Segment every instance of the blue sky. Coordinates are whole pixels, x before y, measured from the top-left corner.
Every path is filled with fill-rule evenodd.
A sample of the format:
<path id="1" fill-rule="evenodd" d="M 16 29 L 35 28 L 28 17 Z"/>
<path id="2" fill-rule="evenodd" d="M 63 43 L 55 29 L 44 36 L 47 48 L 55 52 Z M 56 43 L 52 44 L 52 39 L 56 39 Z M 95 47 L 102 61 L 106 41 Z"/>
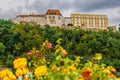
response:
<path id="1" fill-rule="evenodd" d="M 44 14 L 47 10 L 48 9 L 59 9 L 61 12 L 63 16 L 70 16 L 71 13 L 82 13 L 89 14 L 87 13 L 92 14 L 100 14 L 107 15 L 109 19 L 109 25 L 114 25 L 118 26 L 119 23 L 120 25 L 120 0 L 0 0 L 0 18 L 3 19 L 8 19 L 13 18 L 17 15 L 22 14 L 28 14 L 32 13 L 37 14 Z"/>

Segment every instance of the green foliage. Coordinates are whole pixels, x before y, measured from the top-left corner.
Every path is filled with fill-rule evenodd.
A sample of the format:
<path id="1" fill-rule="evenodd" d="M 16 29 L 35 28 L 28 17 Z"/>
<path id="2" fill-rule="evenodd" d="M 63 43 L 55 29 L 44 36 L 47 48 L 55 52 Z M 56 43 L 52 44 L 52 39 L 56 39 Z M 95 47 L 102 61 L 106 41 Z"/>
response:
<path id="1" fill-rule="evenodd" d="M 0 42 L 0 54 L 4 53 L 6 48 L 4 44 Z"/>
<path id="2" fill-rule="evenodd" d="M 103 59 L 101 62 L 105 63 L 108 65 L 112 65 L 117 68 L 118 71 L 120 71 L 119 67 L 120 51 L 120 32 L 104 31 L 86 31 L 79 29 L 68 30 L 59 28 L 60 27 L 50 27 L 49 25 L 45 25 L 45 27 L 43 28 L 38 25 L 34 25 L 24 24 L 14 24 L 10 21 L 0 20 L 0 42 L 5 45 L 2 45 L 2 48 L 3 47 L 0 53 L 4 53 L 3 56 L 5 56 L 9 53 L 13 55 L 14 56 L 19 56 L 24 55 L 21 53 L 25 53 L 31 50 L 32 50 L 32 48 L 40 49 L 41 47 L 42 42 L 46 40 L 50 41 L 53 45 L 56 45 L 56 40 L 60 38 L 62 38 L 61 45 L 67 50 L 71 57 L 73 55 L 84 56 L 83 62 L 87 61 L 88 60 L 92 57 L 93 54 L 100 53 L 103 55 Z"/>
<path id="3" fill-rule="evenodd" d="M 72 59 L 68 57 L 68 53 L 61 45 L 61 43 L 62 39 L 60 38 L 56 41 L 56 45 L 54 46 L 47 40 L 41 45 L 41 49 L 40 50 L 36 50 L 35 48 L 29 52 L 27 54 L 26 58 L 23 57 L 15 59 L 13 62 L 14 69 L 12 70 L 15 70 L 15 74 L 12 75 L 12 79 L 16 80 L 15 79 L 13 76 L 17 76 L 17 78 L 22 80 L 26 79 L 33 80 L 68 80 L 110 80 L 120 80 L 113 74 L 117 74 L 116 73 L 116 69 L 112 66 L 108 66 L 105 64 L 99 62 L 102 60 L 102 55 L 101 53 L 97 53 L 92 57 L 90 58 L 92 59 L 84 63 L 81 63 L 81 57 L 79 56 L 74 55 L 74 59 Z M 0 79 L 5 79 L 6 77 L 11 78 L 11 76 L 8 76 L 12 73 L 11 72 L 9 73 L 7 69 L 5 70 L 0 71 L 0 74 L 5 76 L 0 77 Z M 48 57 L 46 57 L 47 55 L 48 54 L 55 57 L 54 58 Z M 10 54 L 8 57 L 8 60 L 12 58 L 12 57 Z M 118 76 L 120 74 L 118 73 L 117 73 Z M 6 64 L 9 64 L 9 60 L 8 63 Z M 50 58 L 52 59 L 47 59 Z M 6 73 L 8 74 L 5 74 Z M 29 74 L 31 75 L 28 75 Z"/>
<path id="4" fill-rule="evenodd" d="M 5 67 L 7 67 L 12 68 L 13 60 L 14 60 L 14 56 L 10 54 L 9 55 L 8 53 L 7 58 L 5 61 Z"/>
<path id="5" fill-rule="evenodd" d="M 0 58 L 0 65 L 3 67 L 13 68 L 12 63 L 13 65 L 14 56 L 12 54 L 8 53 L 7 53 L 6 57 L 5 55 L 1 55 Z"/>
<path id="6" fill-rule="evenodd" d="M 42 41 L 42 38 L 40 34 L 38 33 L 40 33 L 40 29 L 39 26 L 32 26 L 27 24 L 25 25 L 21 24 L 17 24 L 16 27 L 12 28 L 11 31 L 13 35 L 13 38 L 18 38 L 14 40 L 17 40 L 13 42 L 16 42 L 14 46 L 15 47 L 14 52 L 16 55 L 21 55 L 22 50 L 24 52 L 25 52 L 30 50 L 34 47 L 38 49 L 40 48 L 40 45 Z"/>

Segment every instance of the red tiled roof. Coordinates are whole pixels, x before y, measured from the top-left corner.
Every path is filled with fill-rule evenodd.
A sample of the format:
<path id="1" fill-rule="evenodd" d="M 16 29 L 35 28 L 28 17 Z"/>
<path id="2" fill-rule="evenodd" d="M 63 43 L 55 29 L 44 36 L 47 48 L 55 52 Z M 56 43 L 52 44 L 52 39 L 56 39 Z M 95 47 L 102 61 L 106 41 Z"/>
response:
<path id="1" fill-rule="evenodd" d="M 48 12 L 47 10 L 46 15 L 61 15 L 62 17 L 62 15 L 59 10 L 54 10 L 48 9 Z"/>

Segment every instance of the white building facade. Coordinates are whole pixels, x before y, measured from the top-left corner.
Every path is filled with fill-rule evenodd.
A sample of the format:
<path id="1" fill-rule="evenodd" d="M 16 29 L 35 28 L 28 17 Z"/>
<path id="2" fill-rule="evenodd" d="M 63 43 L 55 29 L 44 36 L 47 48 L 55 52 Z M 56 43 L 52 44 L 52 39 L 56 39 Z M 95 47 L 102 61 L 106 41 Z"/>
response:
<path id="1" fill-rule="evenodd" d="M 41 25 L 45 25 L 46 24 L 45 15 L 38 15 L 31 14 L 27 15 L 19 15 L 11 21 L 15 22 L 13 23 L 19 23 L 17 24 L 22 23 L 32 23 Z"/>
<path id="2" fill-rule="evenodd" d="M 71 17 L 63 17 L 63 25 L 68 26 L 66 25 L 71 24 Z"/>
<path id="3" fill-rule="evenodd" d="M 103 30 L 107 29 L 108 25 L 108 20 L 107 15 L 103 15 L 89 14 L 71 14 L 71 17 L 63 17 L 59 10 L 53 10 L 49 9 L 45 14 L 35 14 L 23 15 L 19 15 L 15 18 L 13 20 L 14 23 L 27 23 L 38 24 L 42 26 L 46 25 L 47 24 L 51 26 L 55 26 L 56 28 L 56 26 L 61 27 L 68 26 L 68 24 L 71 24 L 75 27 L 80 27 L 86 30 L 91 30 L 92 28 L 92 30 L 96 29 L 100 30 L 99 29 Z"/>
<path id="4" fill-rule="evenodd" d="M 22 23 L 31 23 L 38 24 L 42 26 L 47 24 L 51 26 L 57 26 L 61 27 L 64 23 L 63 22 L 64 17 L 62 15 L 59 10 L 49 10 L 45 13 L 47 14 L 36 14 L 38 15 L 34 14 L 24 15 L 19 15 L 11 21 L 15 22 L 13 23 L 19 23 L 17 24 Z"/>
<path id="5" fill-rule="evenodd" d="M 62 19 L 63 19 L 62 15 L 59 10 L 48 10 L 46 13 L 46 17 L 45 15 L 46 20 L 46 24 L 50 25 L 51 26 L 62 26 L 63 24 Z"/>

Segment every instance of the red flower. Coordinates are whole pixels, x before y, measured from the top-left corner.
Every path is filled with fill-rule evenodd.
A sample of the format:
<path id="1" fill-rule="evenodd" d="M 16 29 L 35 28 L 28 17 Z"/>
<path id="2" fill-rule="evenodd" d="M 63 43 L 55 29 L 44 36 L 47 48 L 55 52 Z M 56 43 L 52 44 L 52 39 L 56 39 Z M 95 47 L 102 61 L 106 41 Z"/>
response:
<path id="1" fill-rule="evenodd" d="M 36 50 L 36 52 L 35 56 L 38 57 L 40 55 L 40 51 L 38 50 Z"/>
<path id="2" fill-rule="evenodd" d="M 82 76 L 85 77 L 89 77 L 91 73 L 89 70 L 85 70 L 82 72 Z"/>
<path id="3" fill-rule="evenodd" d="M 65 57 L 68 53 L 65 49 L 63 52 L 63 53 Z"/>
<path id="4" fill-rule="evenodd" d="M 38 57 L 39 55 L 39 53 L 36 53 L 35 57 Z"/>
<path id="5" fill-rule="evenodd" d="M 47 64 L 50 64 L 50 62 L 47 62 Z"/>
<path id="6" fill-rule="evenodd" d="M 43 52 L 42 51 L 42 55 L 45 55 L 47 53 Z"/>
<path id="7" fill-rule="evenodd" d="M 27 53 L 27 54 L 29 58 L 30 58 L 30 57 L 32 53 L 30 52 Z"/>
<path id="8" fill-rule="evenodd" d="M 36 53 L 40 53 L 40 51 L 38 50 L 36 50 Z"/>
<path id="9" fill-rule="evenodd" d="M 49 43 L 48 46 L 49 49 L 52 49 L 53 47 L 51 43 Z"/>
<path id="10" fill-rule="evenodd" d="M 114 67 L 111 71 L 111 72 L 116 73 L 117 71 Z"/>

